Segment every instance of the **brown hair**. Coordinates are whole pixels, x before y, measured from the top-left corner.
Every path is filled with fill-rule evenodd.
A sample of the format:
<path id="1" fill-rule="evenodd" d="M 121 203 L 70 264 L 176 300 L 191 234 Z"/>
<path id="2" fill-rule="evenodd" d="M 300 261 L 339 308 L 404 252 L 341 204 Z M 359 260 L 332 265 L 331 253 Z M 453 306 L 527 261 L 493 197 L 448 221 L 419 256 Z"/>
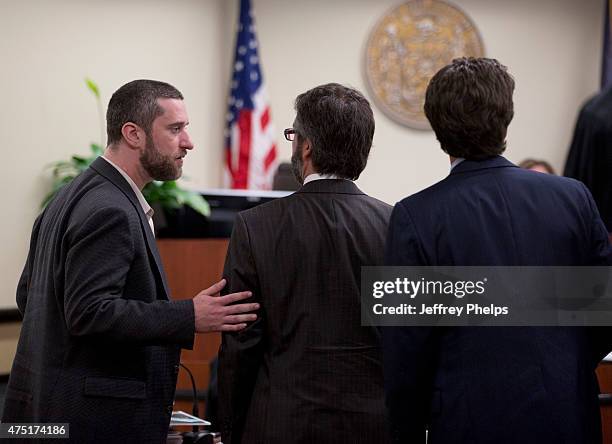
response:
<path id="1" fill-rule="evenodd" d="M 323 174 L 334 174 L 347 179 L 357 179 L 367 164 L 368 155 L 371 148 L 375 126 L 373 112 L 367 99 L 357 90 L 335 83 L 331 83 L 316 87 L 298 96 L 295 101 L 296 117 L 295 128 L 299 144 L 304 137 L 310 140 L 312 148 L 312 162 L 318 173 Z"/>
<path id="2" fill-rule="evenodd" d="M 183 95 L 173 86 L 167 83 L 151 80 L 135 80 L 120 87 L 112 96 L 109 102 L 106 116 L 107 122 L 107 144 L 110 145 L 121 140 L 122 136 L 121 130 L 125 123 L 131 122 L 141 127 L 149 135 L 154 119 L 163 114 L 163 109 L 156 101 L 160 98 L 183 99 Z"/>
<path id="3" fill-rule="evenodd" d="M 513 101 L 512 96 L 515 84 L 506 67 L 494 59 L 484 58 L 459 58 L 436 73 L 430 81 L 426 91 L 424 110 L 429 121 L 443 150 L 451 156 L 469 159 L 479 159 L 501 154 L 505 149 L 507 128 L 513 117 Z"/>
<path id="4" fill-rule="evenodd" d="M 533 158 L 528 158 L 521 161 L 518 165 L 519 167 L 525 169 L 531 169 L 539 166 L 546 170 L 550 174 L 556 175 L 556 173 L 552 166 L 548 162 L 544 160 L 532 159 Z"/>

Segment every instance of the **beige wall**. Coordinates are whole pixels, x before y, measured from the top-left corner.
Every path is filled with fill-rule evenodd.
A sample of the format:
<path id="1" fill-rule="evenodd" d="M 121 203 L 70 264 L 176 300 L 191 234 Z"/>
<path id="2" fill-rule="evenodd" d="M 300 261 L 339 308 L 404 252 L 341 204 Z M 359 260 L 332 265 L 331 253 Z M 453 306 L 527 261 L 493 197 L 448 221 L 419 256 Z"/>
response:
<path id="1" fill-rule="evenodd" d="M 0 270 L 0 307 L 14 305 L 14 288 L 26 254 L 31 226 L 49 181 L 43 166 L 77 152 L 86 153 L 89 142 L 100 140 L 97 112 L 93 99 L 84 87 L 83 78 L 88 75 L 99 83 L 105 103 L 116 88 L 131 79 L 144 77 L 162 79 L 174 84 L 185 93 L 192 123 L 191 133 L 197 148 L 188 156 L 185 171 L 195 187 L 219 187 L 223 120 L 233 46 L 236 4 L 228 0 L 183 0 L 175 3 L 164 0 L 30 0 L 19 1 L 0 0 L 0 77 L 4 107 L 0 107 L 0 132 L 8 159 L 2 178 L 4 216 L 0 221 Z M 517 80 L 515 120 L 510 127 L 508 157 L 516 162 L 530 155 L 548 158 L 558 170 L 562 166 L 579 104 L 597 89 L 601 52 L 602 2 L 598 0 L 456 0 L 473 19 L 482 33 L 487 54 L 507 64 Z M 292 98 L 316 84 L 333 81 L 349 84 L 366 91 L 361 71 L 364 44 L 371 27 L 381 15 L 398 2 L 390 0 L 254 0 L 263 71 L 271 99 L 274 123 L 279 131 L 293 122 Z M 432 133 L 402 128 L 375 109 L 377 128 L 370 164 L 358 184 L 366 191 L 391 203 L 444 177 L 448 164 Z M 290 158 L 289 146 L 278 136 L 283 159 Z"/>
<path id="2" fill-rule="evenodd" d="M 548 158 L 557 169 L 561 169 L 572 131 L 577 110 L 584 99 L 598 89 L 601 50 L 602 4 L 597 0 L 519 0 L 511 2 L 500 0 L 461 0 L 456 2 L 474 21 L 480 30 L 488 56 L 497 58 L 509 67 L 516 79 L 515 118 L 509 129 L 507 156 L 515 162 L 529 155 Z M 316 84 L 331 81 L 347 83 L 367 92 L 361 69 L 365 42 L 369 31 L 381 15 L 398 2 L 358 0 L 330 2 L 323 0 L 305 2 L 280 0 L 256 0 L 258 28 L 265 74 L 269 82 L 275 121 L 279 127 L 290 126 L 293 116 L 290 102 L 295 95 Z M 447 162 L 432 133 L 412 130 L 399 126 L 375 108 L 377 128 L 370 163 L 358 183 L 364 190 L 390 203 L 427 186 L 447 174 Z M 285 144 L 283 154 L 289 158 L 289 147 Z"/>

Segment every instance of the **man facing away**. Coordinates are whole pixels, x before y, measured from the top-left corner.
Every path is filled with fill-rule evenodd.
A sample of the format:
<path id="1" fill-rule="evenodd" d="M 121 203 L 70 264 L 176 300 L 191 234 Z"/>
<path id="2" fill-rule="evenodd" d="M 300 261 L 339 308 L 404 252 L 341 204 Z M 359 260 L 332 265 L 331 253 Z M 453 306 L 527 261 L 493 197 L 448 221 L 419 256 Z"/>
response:
<path id="1" fill-rule="evenodd" d="M 303 186 L 294 194 L 240 213 L 236 220 L 229 247 L 224 273 L 231 291 L 251 290 L 255 301 L 261 304 L 258 320 L 239 333 L 223 335 L 219 366 L 219 403 L 222 438 L 225 443 L 387 443 L 383 396 L 381 356 L 378 332 L 373 328 L 360 326 L 360 266 L 382 264 L 386 229 L 391 207 L 364 194 L 353 182 L 365 168 L 374 132 L 374 119 L 369 103 L 358 91 L 336 84 L 327 84 L 312 89 L 298 96 L 295 102 L 296 116 L 293 128 L 285 130 L 285 137 L 292 142 L 292 162 L 294 173 Z"/>
<path id="2" fill-rule="evenodd" d="M 450 175 L 440 182 L 399 202 L 394 209 L 389 228 L 385 261 L 388 265 L 411 266 L 559 266 L 609 265 L 612 254 L 606 231 L 590 194 L 581 182 L 520 169 L 500 155 L 504 151 L 507 128 L 512 118 L 514 81 L 505 68 L 493 59 L 462 58 L 443 68 L 432 78 L 426 92 L 425 111 L 442 149 L 450 156 L 453 165 Z M 601 441 L 598 386 L 594 370 L 600 359 L 612 348 L 610 339 L 603 332 L 580 327 L 430 327 L 383 328 L 383 345 L 386 394 L 395 442 L 424 443 L 426 426 L 429 430 L 429 443 L 596 443 Z"/>
<path id="3" fill-rule="evenodd" d="M 256 318 L 256 314 L 241 314 L 258 309 L 256 304 L 227 305 L 250 297 L 247 291 L 215 298 L 226 282 L 220 281 L 190 300 L 172 301 L 155 242 L 150 208 L 140 191 L 150 180 L 174 180 L 181 176 L 184 156 L 194 147 L 186 130 L 189 121 L 181 93 L 168 83 L 139 79 L 123 86 L 112 95 L 107 112 L 108 145 L 103 156 L 94 161 L 90 167 L 62 189 L 37 219 L 33 229 L 27 261 L 17 289 L 17 305 L 24 318 L 21 333 L 7 390 L 2 422 L 69 423 L 70 442 L 80 443 L 165 443 L 172 408 L 181 348 L 193 348 L 194 332 L 237 331 Z"/>

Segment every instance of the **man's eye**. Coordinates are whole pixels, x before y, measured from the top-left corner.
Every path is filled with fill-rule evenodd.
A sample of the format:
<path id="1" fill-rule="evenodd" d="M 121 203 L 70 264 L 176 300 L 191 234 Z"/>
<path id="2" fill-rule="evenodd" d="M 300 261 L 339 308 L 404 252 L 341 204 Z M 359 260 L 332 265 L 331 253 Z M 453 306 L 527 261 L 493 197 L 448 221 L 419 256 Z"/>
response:
<path id="1" fill-rule="evenodd" d="M 175 126 L 177 127 L 172 127 L 171 129 L 172 133 L 177 134 L 180 132 L 181 128 L 180 126 Z"/>

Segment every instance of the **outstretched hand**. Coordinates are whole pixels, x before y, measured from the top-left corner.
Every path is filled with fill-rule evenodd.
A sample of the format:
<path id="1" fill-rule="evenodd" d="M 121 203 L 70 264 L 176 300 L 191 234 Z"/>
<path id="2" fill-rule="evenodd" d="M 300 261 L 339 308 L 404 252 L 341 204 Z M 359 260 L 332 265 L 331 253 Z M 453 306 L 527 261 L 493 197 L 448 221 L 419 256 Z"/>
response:
<path id="1" fill-rule="evenodd" d="M 244 300 L 251 297 L 252 293 L 248 291 L 234 293 L 223 296 L 220 296 L 220 291 L 226 286 L 226 280 L 223 279 L 202 291 L 193 298 L 195 317 L 195 332 L 200 333 L 218 331 L 226 332 L 243 330 L 246 326 L 246 322 L 250 322 L 257 319 L 257 315 L 253 313 L 248 313 L 259 309 L 259 304 L 255 303 L 233 304 L 238 301 Z"/>

